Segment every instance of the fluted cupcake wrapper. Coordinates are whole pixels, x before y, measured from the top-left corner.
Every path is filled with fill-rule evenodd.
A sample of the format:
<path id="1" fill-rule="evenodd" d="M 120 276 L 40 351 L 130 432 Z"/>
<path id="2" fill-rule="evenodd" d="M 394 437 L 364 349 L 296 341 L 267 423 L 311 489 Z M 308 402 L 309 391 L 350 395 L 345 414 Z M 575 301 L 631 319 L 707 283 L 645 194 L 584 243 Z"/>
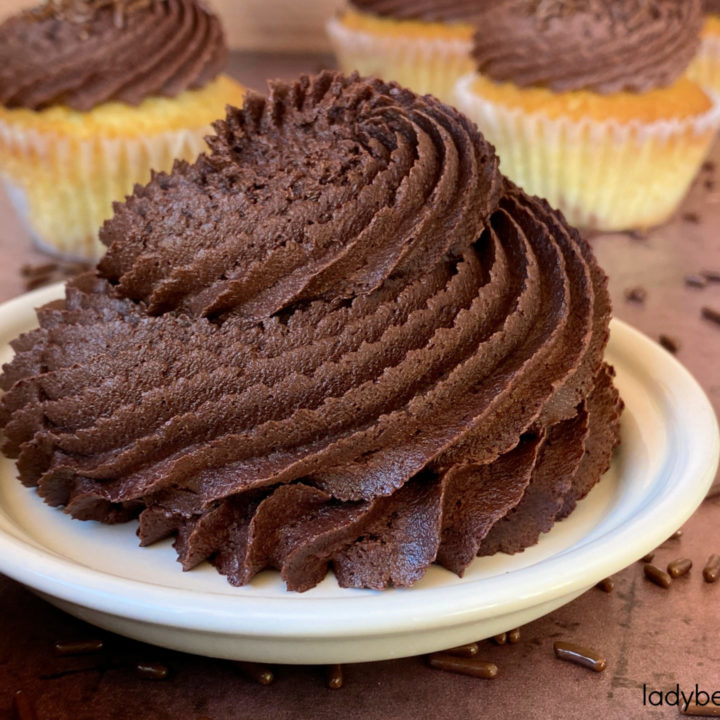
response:
<path id="1" fill-rule="evenodd" d="M 472 44 L 470 40 L 455 40 L 444 38 L 424 38 L 374 34 L 345 26 L 340 18 L 335 17 L 328 21 L 326 28 L 342 70 L 348 72 L 357 70 L 362 76 L 379 77 L 387 81 L 394 81 L 421 94 L 429 93 L 446 102 L 452 102 L 454 86 L 458 79 L 473 70 L 474 63 L 471 57 Z"/>
<path id="2" fill-rule="evenodd" d="M 471 89 L 476 75 L 466 75 L 456 85 L 455 105 L 475 122 L 487 139 L 495 145 L 504 173 L 528 192 L 546 198 L 550 204 L 562 210 L 571 224 L 593 229 L 613 231 L 654 226 L 666 221 L 681 202 L 706 154 L 720 123 L 720 102 L 713 96 L 713 107 L 700 116 L 650 123 L 563 119 L 501 106 L 478 95 Z"/>
<path id="3" fill-rule="evenodd" d="M 714 36 L 703 36 L 698 52 L 696 56 L 688 68 L 688 75 L 696 82 L 702 86 L 710 89 L 715 92 L 720 92 L 720 37 Z"/>
<path id="4" fill-rule="evenodd" d="M 193 160 L 207 148 L 204 138 L 211 130 L 209 126 L 193 129 L 172 130 L 143 137 L 104 138 L 100 137 L 81 138 L 19 126 L 14 123 L 0 120 L 0 175 L 12 202 L 38 247 L 44 251 L 67 259 L 95 259 L 105 251 L 98 239 L 98 230 L 102 223 L 112 215 L 112 203 L 130 194 L 135 184 L 149 182 L 151 169 L 170 171 L 175 158 Z"/>

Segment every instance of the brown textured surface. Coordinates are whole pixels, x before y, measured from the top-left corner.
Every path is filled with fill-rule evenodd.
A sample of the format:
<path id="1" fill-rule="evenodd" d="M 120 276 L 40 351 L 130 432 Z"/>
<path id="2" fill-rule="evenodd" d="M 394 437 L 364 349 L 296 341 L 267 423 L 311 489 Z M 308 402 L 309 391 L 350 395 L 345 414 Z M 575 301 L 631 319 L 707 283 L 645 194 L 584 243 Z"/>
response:
<path id="1" fill-rule="evenodd" d="M 131 717 L 167 719 L 211 717 L 215 720 L 235 720 L 239 717 L 271 717 L 286 720 L 307 716 L 307 707 L 318 720 L 340 717 L 391 720 L 431 715 L 440 719 L 495 717 L 502 720 L 520 717 L 575 720 L 579 717 L 628 718 L 676 718 L 678 709 L 642 707 L 642 685 L 668 690 L 676 684 L 718 689 L 717 627 L 720 622 L 720 586 L 701 582 L 700 571 L 711 551 L 718 552 L 720 500 L 708 500 L 685 526 L 683 539 L 666 543 L 654 560 L 662 565 L 682 555 L 693 559 L 695 568 L 667 592 L 643 580 L 639 562 L 616 576 L 617 590 L 609 595 L 595 589 L 561 609 L 523 629 L 523 640 L 516 646 L 482 644 L 482 657 L 498 662 L 501 677 L 489 682 L 428 670 L 420 658 L 347 667 L 345 688 L 333 692 L 324 687 L 320 668 L 278 669 L 276 684 L 265 688 L 248 683 L 223 663 L 182 656 L 169 657 L 172 685 L 138 680 L 129 669 L 112 671 L 100 682 L 97 674 L 67 676 L 63 679 L 39 680 L 36 676 L 82 666 L 69 664 L 60 668 L 50 649 L 57 638 L 96 633 L 7 581 L 0 585 L 0 616 L 7 618 L 0 639 L 0 717 L 9 719 L 10 695 L 21 687 L 43 695 L 40 709 L 59 706 L 65 710 L 41 714 L 39 720 L 94 720 Z M 598 236 L 592 242 L 609 273 L 616 314 L 654 337 L 665 331 L 683 342 L 677 357 L 693 371 L 720 410 L 720 380 L 715 359 L 720 355 L 720 333 L 715 325 L 700 320 L 702 305 L 720 306 L 720 283 L 700 289 L 685 287 L 684 276 L 720 266 L 720 193 L 710 186 L 712 173 L 705 172 L 683 207 L 700 215 L 697 225 L 677 219 L 641 240 L 625 235 Z M 22 292 L 21 264 L 42 262 L 43 256 L 32 249 L 4 199 L 0 199 L 0 291 L 6 300 Z M 316 57 L 236 56 L 235 73 L 240 80 L 259 89 L 265 75 L 291 77 L 301 70 L 315 70 L 327 60 Z M 602 649 L 608 659 L 609 669 L 599 675 L 555 660 L 552 642 L 558 638 Z M 638 284 L 648 289 L 645 305 L 623 301 L 624 290 Z M 130 657 L 164 658 L 164 651 L 130 645 Z"/>
<path id="2" fill-rule="evenodd" d="M 644 91 L 670 84 L 684 71 L 697 49 L 703 14 L 700 0 L 541 0 L 501 0 L 490 4 L 474 18 L 478 28 L 474 53 L 479 71 L 499 82 L 511 82 L 520 86 L 546 86 L 558 92 L 585 89 L 609 94 L 621 90 Z"/>
<path id="3" fill-rule="evenodd" d="M 125 2 L 118 0 L 112 3 L 78 0 L 71 2 L 66 0 L 9 18 L 0 27 L 0 102 L 7 107 L 22 107 L 38 110 L 55 105 L 64 105 L 84 112 L 106 101 L 118 101 L 136 105 L 149 96 L 174 96 L 185 90 L 202 87 L 221 71 L 228 56 L 219 19 L 196 0 L 149 0 L 145 2 Z"/>

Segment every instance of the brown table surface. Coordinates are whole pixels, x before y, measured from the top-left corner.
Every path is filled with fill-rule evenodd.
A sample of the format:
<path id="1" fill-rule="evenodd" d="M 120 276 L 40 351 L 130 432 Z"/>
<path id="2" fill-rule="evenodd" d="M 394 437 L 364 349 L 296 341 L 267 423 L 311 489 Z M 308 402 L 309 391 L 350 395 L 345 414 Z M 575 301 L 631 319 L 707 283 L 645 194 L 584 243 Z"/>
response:
<path id="1" fill-rule="evenodd" d="M 52 608 L 9 579 L 0 577 L 0 717 L 11 717 L 12 694 L 20 688 L 34 698 L 39 720 L 122 718 L 210 718 L 214 720 L 361 717 L 365 719 L 418 718 L 665 718 L 679 715 L 676 706 L 652 706 L 659 698 L 651 690 L 672 691 L 678 683 L 686 693 L 698 687 L 720 698 L 720 585 L 702 581 L 701 569 L 711 551 L 720 553 L 720 495 L 707 500 L 685 526 L 682 538 L 667 541 L 655 555 L 658 566 L 683 555 L 695 562 L 690 574 L 664 590 L 645 580 L 639 562 L 615 576 L 616 590 L 609 594 L 595 589 L 548 616 L 525 627 L 519 644 L 499 647 L 488 641 L 481 643 L 481 656 L 498 664 L 501 672 L 496 680 L 478 680 L 428 669 L 421 658 L 346 666 L 344 688 L 335 692 L 325 688 L 319 668 L 276 667 L 276 683 L 266 688 L 244 680 L 229 663 L 181 655 L 124 640 L 96 630 Z M 703 305 L 720 309 L 720 281 L 701 289 L 685 286 L 684 276 L 706 270 L 720 270 L 720 174 L 716 186 L 712 163 L 701 174 L 674 221 L 641 237 L 627 234 L 597 235 L 591 241 L 608 275 L 616 314 L 657 340 L 661 332 L 679 342 L 678 358 L 691 370 L 720 411 L 720 326 L 700 317 Z M 44 260 L 31 246 L 4 196 L 0 195 L 0 302 L 24 291 L 19 267 Z M 331 62 L 324 56 L 282 55 L 234 54 L 230 71 L 250 87 L 263 89 L 265 77 L 292 77 L 299 71 L 315 71 Z M 552 644 L 560 638 L 600 649 L 607 658 L 607 671 L 598 674 L 554 659 Z M 52 651 L 53 640 L 102 635 L 107 639 L 102 669 L 82 670 L 98 664 L 97 658 L 56 658 Z M 172 670 L 168 680 L 154 681 L 137 678 L 131 662 L 156 658 Z M 625 299 L 626 289 L 644 287 L 647 299 L 641 303 Z M 720 145 L 711 153 L 720 168 Z"/>

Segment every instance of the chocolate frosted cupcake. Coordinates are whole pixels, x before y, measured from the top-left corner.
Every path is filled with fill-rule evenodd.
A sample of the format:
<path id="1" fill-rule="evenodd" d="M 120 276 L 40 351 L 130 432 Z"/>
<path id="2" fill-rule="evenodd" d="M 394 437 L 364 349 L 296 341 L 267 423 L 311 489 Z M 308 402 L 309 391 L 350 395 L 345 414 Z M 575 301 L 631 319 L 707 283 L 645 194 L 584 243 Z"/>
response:
<path id="1" fill-rule="evenodd" d="M 704 87 L 716 93 L 720 93 L 720 0 L 704 0 L 705 19 L 701 36 L 701 43 L 697 54 L 690 66 L 689 71 L 690 77 Z"/>
<path id="2" fill-rule="evenodd" d="M 457 106 L 475 120 L 502 157 L 504 171 L 519 184 L 561 208 L 572 223 L 601 230 L 618 230 L 655 225 L 667 219 L 679 204 L 704 157 L 718 125 L 720 112 L 710 97 L 684 73 L 698 46 L 702 14 L 699 0 L 587 0 L 578 3 L 567 0 L 502 0 L 479 14 L 474 53 L 478 72 L 459 81 L 456 98 Z"/>
<path id="3" fill-rule="evenodd" d="M 233 80 L 219 74 L 226 61 L 226 48 L 219 19 L 197 0 L 56 0 L 11 18 L 0 26 L 0 176 L 6 182 L 11 198 L 40 247 L 53 253 L 79 258 L 98 257 L 102 247 L 96 240 L 98 226 L 112 214 L 112 201 L 124 199 L 136 182 L 148 182 L 151 168 L 170 171 L 174 157 L 193 159 L 206 148 L 203 138 L 213 120 L 223 115 L 226 103 L 240 104 L 243 91 Z"/>
<path id="4" fill-rule="evenodd" d="M 427 0 L 423 2 L 412 0 L 351 0 L 346 10 L 328 22 L 327 29 L 341 68 L 346 71 L 358 70 L 363 75 L 380 77 L 398 82 L 420 93 L 430 93 L 447 102 L 453 102 L 455 82 L 474 69 L 471 53 L 475 21 L 480 9 L 491 4 L 484 0 Z"/>
<path id="5" fill-rule="evenodd" d="M 501 176 L 493 149 L 466 118 L 438 101 L 383 82 L 327 73 L 273 86 L 268 99 L 250 94 L 242 110 L 232 109 L 209 141 L 213 152 L 137 188 L 100 232 L 108 250 L 96 270 L 67 284 L 66 298 L 38 310 L 39 328 L 14 340 L 15 358 L 3 369 L 0 414 L 7 455 L 17 458 L 21 481 L 76 518 L 118 523 L 139 516 L 139 536 L 144 545 L 172 535 L 185 570 L 209 559 L 234 584 L 247 584 L 262 568 L 278 568 L 291 590 L 307 590 L 333 569 L 341 586 L 378 588 L 412 585 L 434 561 L 461 575 L 475 555 L 523 550 L 571 510 L 607 470 L 618 435 L 619 400 L 603 357 L 610 313 L 606 281 L 586 243 L 543 201 L 530 197 Z"/>

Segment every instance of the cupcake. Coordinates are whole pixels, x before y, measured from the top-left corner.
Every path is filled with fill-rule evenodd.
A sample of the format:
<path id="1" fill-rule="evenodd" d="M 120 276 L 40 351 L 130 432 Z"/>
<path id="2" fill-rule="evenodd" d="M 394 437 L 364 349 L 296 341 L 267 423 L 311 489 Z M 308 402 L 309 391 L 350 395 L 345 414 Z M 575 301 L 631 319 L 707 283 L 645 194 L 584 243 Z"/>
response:
<path id="1" fill-rule="evenodd" d="M 501 176 L 494 151 L 469 120 L 430 96 L 421 97 L 394 84 L 327 72 L 289 84 L 274 83 L 267 98 L 249 93 L 242 109 L 231 109 L 208 141 L 213 151 L 137 187 L 99 234 L 108 250 L 94 271 L 67 283 L 65 299 L 38 310 L 40 327 L 14 340 L 15 358 L 2 370 L 0 416 L 7 455 L 18 459 L 19 480 L 74 517 L 115 523 L 138 517 L 142 545 L 171 536 L 185 570 L 208 559 L 235 585 L 247 584 L 263 568 L 279 569 L 290 590 L 308 590 L 333 569 L 341 586 L 375 588 L 412 585 L 434 561 L 460 575 L 476 555 L 519 552 L 571 511 L 607 469 L 618 438 L 619 401 L 611 369 L 603 363 L 610 311 L 605 277 L 584 240 L 546 202 L 529 196 Z"/>
<path id="2" fill-rule="evenodd" d="M 476 121 L 487 138 L 496 145 L 506 174 L 528 191 L 544 197 L 560 208 L 572 224 L 607 231 L 649 227 L 666 221 L 680 203 L 707 151 L 719 121 L 720 111 L 711 98 L 684 73 L 697 48 L 702 17 L 699 0 L 597 0 L 593 2 L 502 0 L 480 14 L 474 52 L 478 71 L 460 80 L 456 90 L 456 105 Z"/>
<path id="3" fill-rule="evenodd" d="M 691 78 L 704 87 L 716 93 L 720 93 L 720 0 L 704 0 L 705 19 L 702 31 L 700 47 L 696 56 L 690 65 L 689 74 Z"/>
<path id="4" fill-rule="evenodd" d="M 97 240 L 97 227 L 112 214 L 112 201 L 123 199 L 137 182 L 148 182 L 151 168 L 170 171 L 174 157 L 193 159 L 206 148 L 203 140 L 213 120 L 223 115 L 226 104 L 240 104 L 244 89 L 221 72 L 227 53 L 219 20 L 198 0 L 53 0 L 38 8 L 15 16 L 0 25 L 0 173 L 10 197 L 40 249 L 68 258 L 96 258 L 103 248 Z"/>
<path id="5" fill-rule="evenodd" d="M 487 4 L 486 0 L 431 0 L 420 3 L 409 0 L 350 0 L 348 8 L 328 22 L 327 30 L 340 66 L 346 72 L 356 70 L 367 76 L 375 76 L 398 82 L 421 94 L 430 93 L 448 103 L 452 101 L 456 81 L 475 68 L 471 57 L 474 20 L 481 6 Z"/>

